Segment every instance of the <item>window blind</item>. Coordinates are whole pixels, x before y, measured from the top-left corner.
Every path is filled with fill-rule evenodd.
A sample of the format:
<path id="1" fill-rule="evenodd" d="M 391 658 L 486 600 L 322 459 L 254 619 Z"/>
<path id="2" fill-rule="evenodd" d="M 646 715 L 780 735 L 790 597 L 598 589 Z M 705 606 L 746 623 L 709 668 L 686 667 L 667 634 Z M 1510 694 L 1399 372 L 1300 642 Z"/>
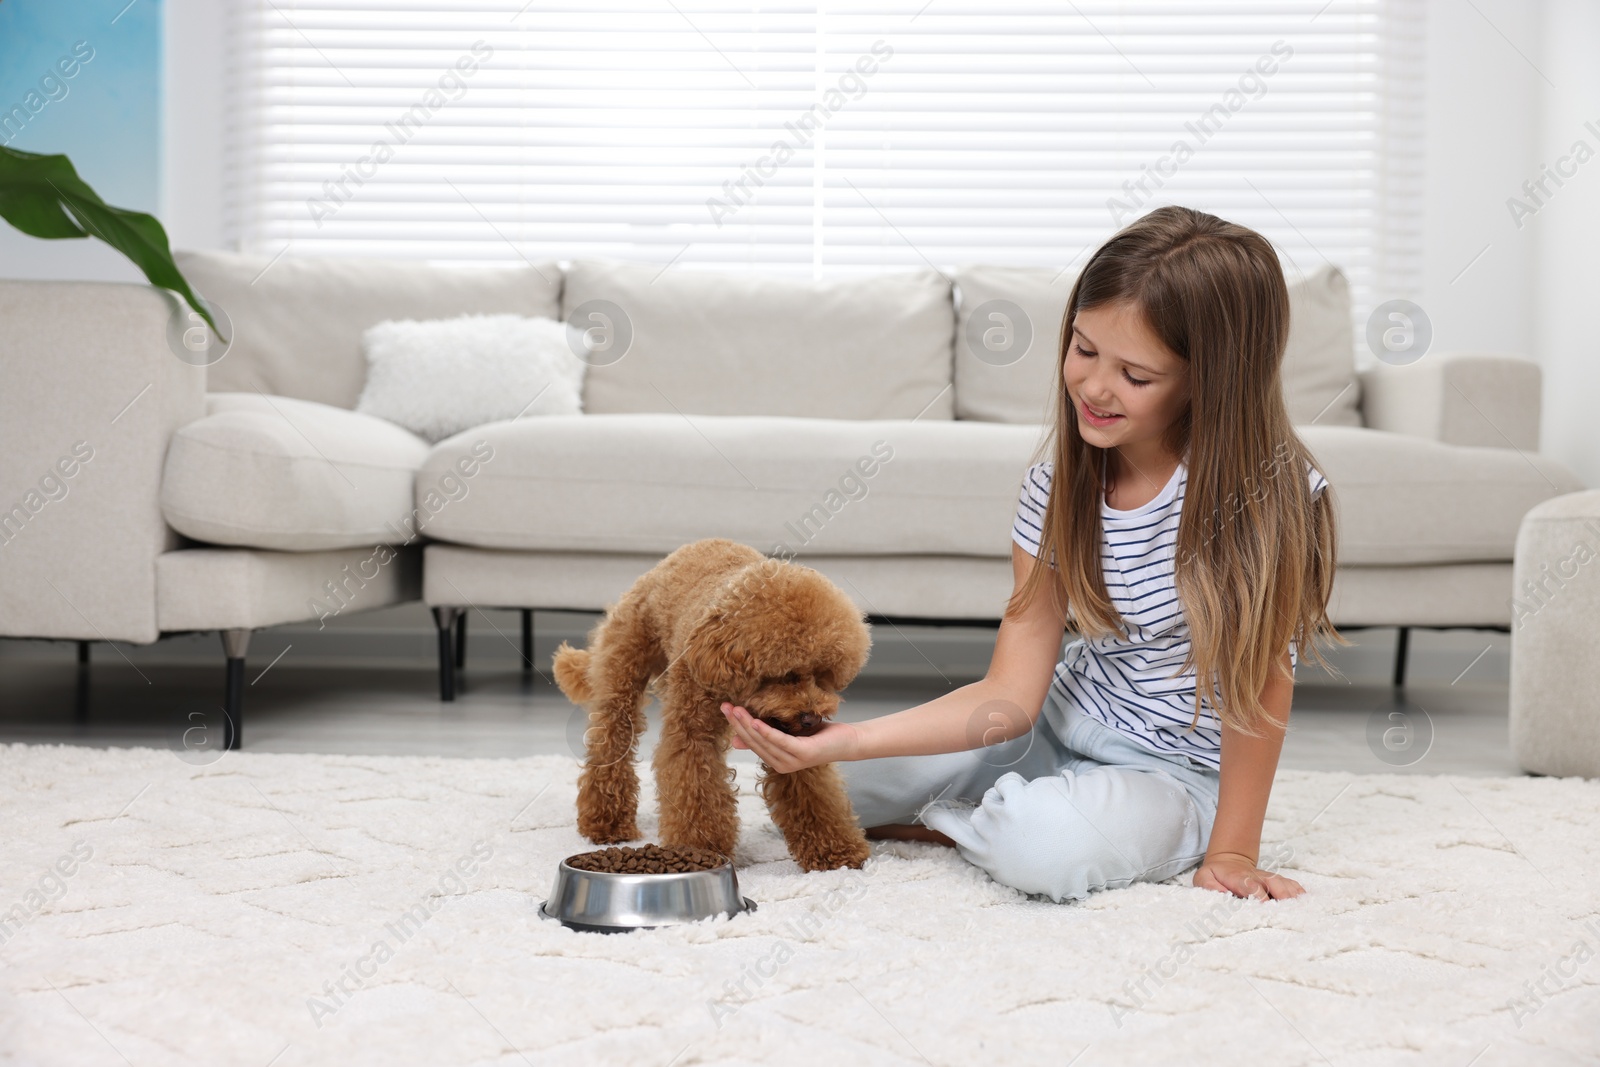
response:
<path id="1" fill-rule="evenodd" d="M 1162 203 L 1185 203 L 1261 230 L 1292 270 L 1308 272 L 1327 260 L 1349 275 L 1358 309 L 1413 290 L 1419 271 L 1422 14 L 1420 0 L 1261 0 L 1201 5 L 1157 1 L 964 4 L 934 0 L 793 4 L 659 0 L 557 4 L 516 0 L 243 0 L 235 10 L 229 221 L 238 248 L 268 254 L 410 257 L 461 264 L 606 256 L 683 268 L 753 269 L 816 276 L 977 263 L 1067 267 L 1131 219 Z"/>

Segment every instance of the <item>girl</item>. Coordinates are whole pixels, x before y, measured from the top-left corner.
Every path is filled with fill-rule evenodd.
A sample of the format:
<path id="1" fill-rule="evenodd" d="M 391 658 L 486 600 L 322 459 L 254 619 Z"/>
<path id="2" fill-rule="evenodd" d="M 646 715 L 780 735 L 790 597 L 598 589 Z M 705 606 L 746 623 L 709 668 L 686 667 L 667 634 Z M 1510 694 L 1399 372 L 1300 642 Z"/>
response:
<path id="1" fill-rule="evenodd" d="M 725 703 L 735 741 L 778 773 L 838 761 L 858 817 L 870 836 L 949 844 L 997 881 L 1059 902 L 1140 880 L 1161 881 L 1199 864 L 1194 885 L 1258 899 L 1298 896 L 1301 885 L 1257 866 L 1263 820 L 1290 710 L 1297 648 L 1323 635 L 1346 645 L 1325 614 L 1337 557 L 1332 492 L 1289 422 L 1279 374 L 1289 327 L 1288 293 L 1278 259 L 1264 237 L 1191 208 L 1163 207 L 1124 228 L 1094 254 L 1071 289 L 1061 335 L 1049 460 L 1027 468 L 1013 530 L 1014 584 L 986 677 L 922 705 L 857 724 L 834 721 L 810 737 L 790 737 Z M 1081 634 L 1057 661 L 1067 627 Z"/>

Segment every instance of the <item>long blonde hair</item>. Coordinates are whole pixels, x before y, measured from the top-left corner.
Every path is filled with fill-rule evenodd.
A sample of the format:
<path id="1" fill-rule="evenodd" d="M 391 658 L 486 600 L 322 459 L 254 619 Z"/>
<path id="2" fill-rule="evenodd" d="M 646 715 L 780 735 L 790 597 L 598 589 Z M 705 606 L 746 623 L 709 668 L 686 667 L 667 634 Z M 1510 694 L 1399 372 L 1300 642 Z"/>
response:
<path id="1" fill-rule="evenodd" d="M 1225 725 L 1256 737 L 1271 720 L 1258 698 L 1292 641 L 1332 672 L 1314 642 L 1319 636 L 1349 646 L 1326 615 L 1338 550 L 1332 485 L 1313 502 L 1306 469 L 1312 455 L 1293 430 L 1283 398 L 1281 369 L 1289 328 L 1289 295 L 1279 261 L 1268 240 L 1249 229 L 1192 209 L 1172 206 L 1155 209 L 1114 235 L 1090 259 L 1071 289 L 1059 341 L 1050 433 L 1034 459 L 1053 453 L 1054 471 L 1037 556 L 1058 566 L 1037 566 L 1007 604 L 1007 615 L 1022 614 L 1047 580 L 1060 611 L 1081 634 L 1128 636 L 1105 587 L 1101 559 L 1102 464 L 1109 450 L 1085 442 L 1066 394 L 1064 362 L 1078 311 L 1123 302 L 1139 309 L 1152 332 L 1189 367 L 1190 403 L 1162 436 L 1169 453 L 1184 458 L 1189 475 L 1175 545 L 1175 585 L 1190 634 L 1190 649 L 1177 673 L 1195 670 L 1197 680 L 1213 678 L 1215 688 L 1196 684 L 1192 728 L 1198 725 L 1203 700 Z"/>

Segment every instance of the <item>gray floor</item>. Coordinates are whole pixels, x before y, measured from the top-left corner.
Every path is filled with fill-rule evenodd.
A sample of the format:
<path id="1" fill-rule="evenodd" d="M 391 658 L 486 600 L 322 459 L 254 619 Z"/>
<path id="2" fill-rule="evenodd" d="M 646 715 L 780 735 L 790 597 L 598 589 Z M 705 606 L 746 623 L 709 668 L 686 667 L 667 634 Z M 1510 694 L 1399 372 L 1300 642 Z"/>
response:
<path id="1" fill-rule="evenodd" d="M 339 619 L 321 631 L 314 626 L 282 627 L 254 635 L 246 678 L 243 738 L 249 751 L 497 757 L 582 752 L 583 718 L 548 680 L 549 657 L 561 639 L 580 644 L 597 615 L 537 612 L 535 661 L 543 674 L 523 675 L 516 651 L 519 617 L 511 612 L 474 613 L 469 624 L 469 655 L 463 690 L 452 705 L 438 701 L 432 628 L 419 604 Z M 1302 657 L 1284 768 L 1492 776 L 1518 774 L 1507 741 L 1509 635 L 1490 631 L 1412 631 L 1408 686 L 1399 694 L 1390 687 L 1395 630 L 1347 631 L 1352 647 L 1324 651 L 1344 677 L 1330 676 Z M 75 645 L 64 642 L 0 640 L 0 742 L 166 747 L 195 762 L 205 758 L 206 729 L 219 723 L 222 676 L 220 643 L 211 633 L 171 638 L 150 646 L 94 644 L 87 679 L 87 716 L 78 715 L 79 683 Z M 842 716 L 853 721 L 900 710 L 981 677 L 992 648 L 992 629 L 877 626 L 870 666 L 847 693 Z"/>

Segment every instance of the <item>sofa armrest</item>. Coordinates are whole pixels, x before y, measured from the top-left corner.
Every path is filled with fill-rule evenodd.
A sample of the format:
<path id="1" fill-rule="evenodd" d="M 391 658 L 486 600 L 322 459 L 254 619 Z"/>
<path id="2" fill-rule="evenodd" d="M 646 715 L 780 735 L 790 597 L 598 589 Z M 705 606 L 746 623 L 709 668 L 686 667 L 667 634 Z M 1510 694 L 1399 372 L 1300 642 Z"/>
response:
<path id="1" fill-rule="evenodd" d="M 169 437 L 178 426 L 204 415 L 205 368 L 179 361 L 167 344 L 167 324 L 176 299 L 153 287 L 125 283 L 0 281 L 0 485 L 0 636 L 151 642 L 158 637 L 154 572 L 157 558 L 178 540 L 165 524 L 159 508 L 160 478 Z"/>
<path id="2" fill-rule="evenodd" d="M 1518 357 L 1487 353 L 1446 352 L 1426 355 L 1415 363 L 1402 366 L 1382 364 L 1359 370 L 1362 415 L 1365 427 L 1427 438 L 1451 445 L 1499 447 L 1536 451 L 1539 446 L 1541 407 L 1541 369 L 1536 362 Z"/>

